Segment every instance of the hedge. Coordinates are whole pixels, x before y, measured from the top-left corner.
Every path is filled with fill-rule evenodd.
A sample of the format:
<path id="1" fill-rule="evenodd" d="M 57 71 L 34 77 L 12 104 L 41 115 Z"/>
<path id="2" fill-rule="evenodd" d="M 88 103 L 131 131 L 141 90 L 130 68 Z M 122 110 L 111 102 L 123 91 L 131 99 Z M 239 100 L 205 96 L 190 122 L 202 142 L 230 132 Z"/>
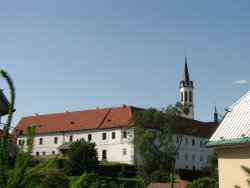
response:
<path id="1" fill-rule="evenodd" d="M 100 176 L 109 177 L 121 177 L 132 178 L 136 177 L 136 169 L 134 165 L 122 164 L 118 164 L 118 163 L 116 164 L 100 164 L 98 168 L 98 173 Z"/>

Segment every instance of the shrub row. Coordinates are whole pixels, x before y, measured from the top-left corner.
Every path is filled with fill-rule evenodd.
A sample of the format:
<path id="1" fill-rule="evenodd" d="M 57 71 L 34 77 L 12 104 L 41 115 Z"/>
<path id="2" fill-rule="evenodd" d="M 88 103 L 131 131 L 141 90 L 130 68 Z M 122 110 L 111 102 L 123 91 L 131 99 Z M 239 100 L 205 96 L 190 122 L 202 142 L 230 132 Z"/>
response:
<path id="1" fill-rule="evenodd" d="M 106 165 L 100 164 L 98 168 L 98 173 L 100 176 L 109 177 L 121 177 L 132 178 L 136 177 L 136 169 L 134 165 L 122 164 L 109 164 L 111 165 L 104 164 Z"/>
<path id="2" fill-rule="evenodd" d="M 196 179 L 208 176 L 208 174 L 206 172 L 197 170 L 180 169 L 179 169 L 179 173 L 180 179 L 186 180 L 188 181 L 192 181 Z"/>

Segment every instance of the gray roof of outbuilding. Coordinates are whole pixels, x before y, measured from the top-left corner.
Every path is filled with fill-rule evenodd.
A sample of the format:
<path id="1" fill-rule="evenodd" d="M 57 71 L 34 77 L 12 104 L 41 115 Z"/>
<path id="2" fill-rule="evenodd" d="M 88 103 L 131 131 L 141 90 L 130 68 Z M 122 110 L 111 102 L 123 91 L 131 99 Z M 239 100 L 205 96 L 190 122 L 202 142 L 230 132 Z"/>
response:
<path id="1" fill-rule="evenodd" d="M 244 144 L 249 144 L 250 138 L 250 91 L 249 91 L 233 105 L 227 109 L 227 112 L 223 120 L 217 129 L 211 137 L 209 141 L 206 145 L 208 146 L 206 147 L 219 147 L 223 146 L 224 147 L 233 145 Z"/>

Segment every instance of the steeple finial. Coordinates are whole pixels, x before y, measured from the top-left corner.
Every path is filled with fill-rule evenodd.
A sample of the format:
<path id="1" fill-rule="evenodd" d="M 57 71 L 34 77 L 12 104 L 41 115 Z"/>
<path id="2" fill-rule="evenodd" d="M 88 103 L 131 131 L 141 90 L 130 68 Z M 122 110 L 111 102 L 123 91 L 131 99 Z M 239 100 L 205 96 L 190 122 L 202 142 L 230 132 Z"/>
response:
<path id="1" fill-rule="evenodd" d="M 216 105 L 215 106 L 214 119 L 214 124 L 216 124 L 217 126 L 218 122 L 218 115 Z"/>
<path id="2" fill-rule="evenodd" d="M 185 57 L 185 62 L 184 75 L 184 81 L 187 83 L 189 83 L 189 76 L 187 62 L 187 57 Z"/>

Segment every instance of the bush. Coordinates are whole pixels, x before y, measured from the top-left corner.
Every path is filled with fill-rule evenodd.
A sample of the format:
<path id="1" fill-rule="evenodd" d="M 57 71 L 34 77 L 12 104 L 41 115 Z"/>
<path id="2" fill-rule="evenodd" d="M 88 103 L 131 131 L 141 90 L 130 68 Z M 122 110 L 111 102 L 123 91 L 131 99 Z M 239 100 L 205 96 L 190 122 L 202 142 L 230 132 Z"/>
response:
<path id="1" fill-rule="evenodd" d="M 186 180 L 188 181 L 192 181 L 196 179 L 201 178 L 208 176 L 208 174 L 206 172 L 197 170 L 180 169 L 179 169 L 179 173 L 180 179 Z"/>
<path id="2" fill-rule="evenodd" d="M 207 177 L 203 178 L 201 178 L 194 181 L 190 184 L 189 183 L 188 188 L 219 188 L 218 183 L 219 182 L 215 180 L 215 179 Z"/>
<path id="3" fill-rule="evenodd" d="M 98 158 L 97 151 L 95 147 L 96 146 L 95 143 L 87 142 L 83 139 L 80 140 L 75 142 L 71 144 L 68 153 L 68 159 L 65 163 L 65 170 L 67 174 L 72 175 L 82 175 L 84 171 L 85 172 L 90 173 L 88 172 L 96 171 L 98 166 Z"/>
<path id="4" fill-rule="evenodd" d="M 134 165 L 123 164 L 119 164 L 117 163 L 115 164 L 100 164 L 98 170 L 98 172 L 100 176 L 109 177 L 122 177 L 131 178 L 136 177 L 136 169 Z"/>
<path id="5" fill-rule="evenodd" d="M 63 170 L 55 169 L 49 169 L 45 171 L 46 172 L 42 174 L 40 178 L 40 182 L 38 186 L 38 187 L 43 188 L 68 188 L 69 186 L 69 181 L 68 179 L 62 171 Z"/>
<path id="6" fill-rule="evenodd" d="M 71 187 L 72 188 L 100 188 L 102 185 L 101 179 L 99 177 L 96 173 L 88 173 L 90 174 L 84 173 L 81 177 L 76 180 L 72 182 Z"/>

